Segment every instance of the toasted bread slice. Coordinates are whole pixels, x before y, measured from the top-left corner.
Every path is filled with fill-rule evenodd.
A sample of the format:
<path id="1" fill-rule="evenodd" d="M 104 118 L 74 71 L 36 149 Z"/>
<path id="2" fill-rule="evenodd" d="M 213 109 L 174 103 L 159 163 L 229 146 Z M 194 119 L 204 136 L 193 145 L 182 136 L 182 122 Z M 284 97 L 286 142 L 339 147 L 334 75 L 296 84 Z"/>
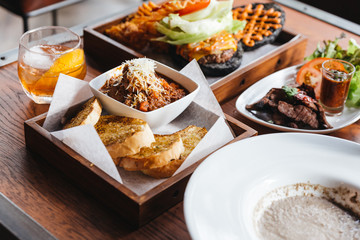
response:
<path id="1" fill-rule="evenodd" d="M 203 128 L 191 125 L 186 128 L 182 130 L 178 131 L 182 139 L 185 150 L 181 155 L 179 159 L 172 160 L 167 164 L 161 167 L 157 168 L 150 169 L 146 169 L 140 170 L 145 174 L 155 178 L 167 178 L 172 176 L 190 154 L 197 145 L 206 134 L 207 132 L 206 128 Z"/>
<path id="2" fill-rule="evenodd" d="M 101 116 L 95 127 L 96 130 L 107 149 L 110 155 L 114 161 L 117 166 L 120 158 L 125 156 L 134 154 L 140 151 L 141 147 L 147 147 L 151 145 L 151 143 L 155 141 L 154 136 L 148 124 L 144 121 L 140 119 L 118 116 L 108 115 L 104 115 L 106 116 Z"/>
<path id="3" fill-rule="evenodd" d="M 102 109 L 102 107 L 99 101 L 96 97 L 92 97 L 84 104 L 80 112 L 79 112 L 62 128 L 65 129 L 87 124 L 95 125 L 99 119 L 101 115 Z"/>
<path id="4" fill-rule="evenodd" d="M 142 148 L 139 153 L 133 155 L 127 156 L 121 159 L 120 166 L 129 171 L 135 171 L 144 169 L 148 169 L 161 167 L 167 164 L 172 160 L 179 158 L 184 149 L 183 143 L 179 133 L 175 133 L 170 135 L 155 135 L 155 142 L 149 147 Z"/>

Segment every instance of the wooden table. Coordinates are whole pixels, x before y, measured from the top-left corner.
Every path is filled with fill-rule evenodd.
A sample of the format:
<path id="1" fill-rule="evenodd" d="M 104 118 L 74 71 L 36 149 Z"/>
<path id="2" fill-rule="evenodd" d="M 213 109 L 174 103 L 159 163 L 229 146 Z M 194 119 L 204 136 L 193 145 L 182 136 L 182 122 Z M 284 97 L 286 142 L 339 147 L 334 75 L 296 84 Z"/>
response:
<path id="1" fill-rule="evenodd" d="M 24 132 L 23 125 L 24 121 L 47 111 L 49 105 L 38 105 L 32 102 L 24 93 L 20 85 L 17 74 L 17 63 L 12 63 L 0 68 L 0 81 L 1 85 L 0 104 L 1 114 L 0 119 L 1 123 L 0 148 L 1 152 L 0 165 L 1 174 L 0 191 L 55 236 L 60 239 L 189 239 L 190 237 L 185 224 L 183 212 L 183 204 L 181 203 L 172 208 L 148 224 L 139 229 L 134 229 L 125 222 L 116 214 L 76 187 L 59 172 L 45 161 L 33 153 L 27 151 L 24 140 Z M 284 7 L 286 14 L 286 27 L 294 31 L 306 35 L 309 40 L 306 55 L 310 54 L 316 47 L 317 43 L 323 40 L 333 39 L 340 34 L 343 30 L 288 8 Z M 330 135 L 347 139 L 360 143 L 360 120 L 350 126 L 335 132 Z M 239 119 L 263 134 L 276 131 L 261 126 L 243 119 L 235 109 L 234 104 L 235 98 L 222 106 L 225 112 Z M 86 80 L 89 80 L 101 73 L 93 69 L 90 63 Z M 347 37 L 354 37 L 360 44 L 360 37 L 347 32 Z M 242 0 L 241 3 L 256 2 L 253 0 Z M 347 47 L 347 40 L 340 43 Z"/>

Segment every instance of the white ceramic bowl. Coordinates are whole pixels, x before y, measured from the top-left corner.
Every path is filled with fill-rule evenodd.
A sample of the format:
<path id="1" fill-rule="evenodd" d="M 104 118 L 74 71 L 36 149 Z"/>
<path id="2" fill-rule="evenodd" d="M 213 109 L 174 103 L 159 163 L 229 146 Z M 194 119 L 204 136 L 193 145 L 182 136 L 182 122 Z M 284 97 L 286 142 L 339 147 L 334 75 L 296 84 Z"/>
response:
<path id="1" fill-rule="evenodd" d="M 100 101 L 106 111 L 114 115 L 124 116 L 142 119 L 148 123 L 151 128 L 157 128 L 170 122 L 183 112 L 189 105 L 199 91 L 200 87 L 197 83 L 179 72 L 161 63 L 154 61 L 156 66 L 156 72 L 179 84 L 187 90 L 188 94 L 184 97 L 174 102 L 156 110 L 145 112 L 132 108 L 118 101 L 99 91 L 106 81 L 108 77 L 108 75 L 113 69 L 106 72 L 95 78 L 90 82 L 90 86 L 93 93 Z"/>

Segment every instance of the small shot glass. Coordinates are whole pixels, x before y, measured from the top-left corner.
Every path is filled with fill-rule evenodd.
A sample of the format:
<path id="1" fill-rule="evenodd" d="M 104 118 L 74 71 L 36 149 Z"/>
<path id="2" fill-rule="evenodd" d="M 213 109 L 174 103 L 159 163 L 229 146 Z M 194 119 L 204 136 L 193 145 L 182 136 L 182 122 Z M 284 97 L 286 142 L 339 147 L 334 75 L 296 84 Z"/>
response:
<path id="1" fill-rule="evenodd" d="M 320 96 L 320 102 L 324 109 L 326 115 L 331 116 L 341 115 L 342 114 L 347 97 L 351 80 L 355 71 L 355 67 L 350 63 L 342 60 L 335 59 L 331 59 L 326 61 L 322 65 L 322 78 Z"/>

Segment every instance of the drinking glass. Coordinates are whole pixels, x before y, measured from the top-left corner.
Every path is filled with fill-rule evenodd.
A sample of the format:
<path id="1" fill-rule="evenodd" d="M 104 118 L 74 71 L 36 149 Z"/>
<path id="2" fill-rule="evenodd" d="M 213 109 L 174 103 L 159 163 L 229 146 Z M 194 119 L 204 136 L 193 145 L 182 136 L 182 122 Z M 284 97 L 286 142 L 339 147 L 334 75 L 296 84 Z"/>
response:
<path id="1" fill-rule="evenodd" d="M 80 36 L 65 27 L 57 26 L 47 26 L 31 30 L 23 34 L 19 43 L 18 66 L 18 75 L 25 94 L 38 104 L 43 104 L 51 102 L 55 87 L 60 73 L 61 73 L 84 80 L 86 73 L 86 66 L 83 49 L 82 49 Z"/>
<path id="2" fill-rule="evenodd" d="M 355 71 L 355 67 L 350 63 L 342 60 L 335 59 L 331 59 L 326 61 L 322 65 L 322 78 L 320 96 L 320 102 L 324 109 L 325 113 L 330 116 L 340 115 L 342 113 L 348 93 L 351 79 Z"/>

